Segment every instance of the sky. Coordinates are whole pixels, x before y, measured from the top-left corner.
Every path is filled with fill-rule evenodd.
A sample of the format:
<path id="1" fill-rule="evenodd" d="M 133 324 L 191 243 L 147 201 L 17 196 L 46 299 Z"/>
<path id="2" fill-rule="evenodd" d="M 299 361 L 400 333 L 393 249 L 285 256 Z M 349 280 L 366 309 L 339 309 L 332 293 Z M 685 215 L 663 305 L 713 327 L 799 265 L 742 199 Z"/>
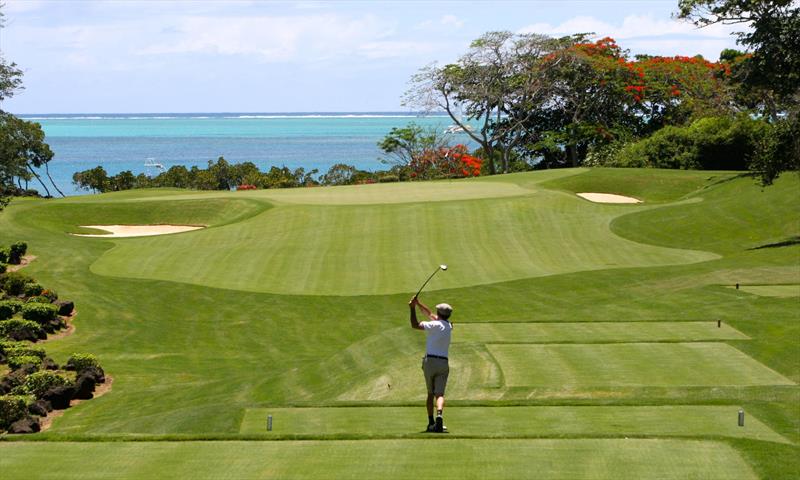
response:
<path id="1" fill-rule="evenodd" d="M 443 64 L 455 61 L 468 50 L 470 42 L 486 32 L 500 30 L 556 36 L 593 31 L 598 39 L 609 35 L 632 54 L 704 56 L 715 61 L 722 49 L 737 47 L 730 27 L 720 25 L 699 29 L 686 22 L 672 19 L 678 0 L 446 1 L 339 1 L 93 0 L 2 0 L 6 26 L 0 30 L 0 50 L 6 61 L 15 62 L 23 70 L 25 90 L 0 105 L 3 110 L 18 114 L 69 113 L 317 112 L 367 112 L 406 111 L 400 101 L 414 72 L 433 62 Z"/>

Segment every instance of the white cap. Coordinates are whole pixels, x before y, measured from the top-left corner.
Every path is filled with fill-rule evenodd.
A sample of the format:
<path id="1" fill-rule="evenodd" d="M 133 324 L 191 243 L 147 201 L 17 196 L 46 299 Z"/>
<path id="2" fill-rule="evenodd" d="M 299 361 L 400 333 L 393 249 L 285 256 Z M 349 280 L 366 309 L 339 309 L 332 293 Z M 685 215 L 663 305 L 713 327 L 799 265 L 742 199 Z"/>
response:
<path id="1" fill-rule="evenodd" d="M 453 309 L 449 304 L 445 303 L 441 303 L 437 305 L 436 306 L 437 313 L 438 312 L 446 314 L 450 314 L 451 313 Z"/>

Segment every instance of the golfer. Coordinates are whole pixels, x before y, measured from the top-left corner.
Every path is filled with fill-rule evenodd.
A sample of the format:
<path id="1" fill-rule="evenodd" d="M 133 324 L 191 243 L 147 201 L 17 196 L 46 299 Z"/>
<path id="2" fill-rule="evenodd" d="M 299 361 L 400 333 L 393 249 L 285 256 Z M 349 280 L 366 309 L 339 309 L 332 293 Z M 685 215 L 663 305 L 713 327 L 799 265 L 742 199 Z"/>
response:
<path id="1" fill-rule="evenodd" d="M 443 432 L 444 428 L 442 415 L 444 406 L 444 395 L 449 373 L 448 352 L 451 339 L 452 324 L 448 320 L 452 312 L 452 307 L 445 303 L 437 305 L 435 314 L 415 296 L 409 301 L 410 311 L 410 322 L 413 329 L 424 330 L 426 334 L 426 354 L 423 360 L 422 367 L 427 389 L 427 397 L 426 404 L 428 416 L 427 432 Z M 417 306 L 427 315 L 430 321 L 418 322 L 416 315 Z M 436 406 L 436 418 L 433 417 L 434 399 Z"/>

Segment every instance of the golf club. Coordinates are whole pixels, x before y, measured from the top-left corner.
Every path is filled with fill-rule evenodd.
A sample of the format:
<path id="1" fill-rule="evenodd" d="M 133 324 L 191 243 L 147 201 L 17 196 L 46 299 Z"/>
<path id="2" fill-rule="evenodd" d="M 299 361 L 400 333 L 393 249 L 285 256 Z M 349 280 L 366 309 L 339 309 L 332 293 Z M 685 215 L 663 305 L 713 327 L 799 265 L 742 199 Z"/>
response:
<path id="1" fill-rule="evenodd" d="M 415 296 L 415 297 L 419 297 L 418 296 L 427 284 L 433 277 L 438 271 L 443 270 L 441 271 L 446 271 L 448 267 L 444 264 L 442 264 L 430 275 L 420 288 Z"/>

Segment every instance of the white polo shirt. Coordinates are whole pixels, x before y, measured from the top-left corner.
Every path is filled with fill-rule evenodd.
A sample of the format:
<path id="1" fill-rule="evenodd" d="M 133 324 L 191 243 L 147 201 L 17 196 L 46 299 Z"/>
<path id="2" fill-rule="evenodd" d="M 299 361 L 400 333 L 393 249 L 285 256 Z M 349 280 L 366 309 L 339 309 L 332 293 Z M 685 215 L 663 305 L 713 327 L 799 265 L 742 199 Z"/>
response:
<path id="1" fill-rule="evenodd" d="M 426 333 L 426 354 L 430 355 L 434 355 L 442 357 L 448 357 L 448 351 L 451 340 L 452 325 L 447 320 L 433 320 L 420 322 Z"/>

